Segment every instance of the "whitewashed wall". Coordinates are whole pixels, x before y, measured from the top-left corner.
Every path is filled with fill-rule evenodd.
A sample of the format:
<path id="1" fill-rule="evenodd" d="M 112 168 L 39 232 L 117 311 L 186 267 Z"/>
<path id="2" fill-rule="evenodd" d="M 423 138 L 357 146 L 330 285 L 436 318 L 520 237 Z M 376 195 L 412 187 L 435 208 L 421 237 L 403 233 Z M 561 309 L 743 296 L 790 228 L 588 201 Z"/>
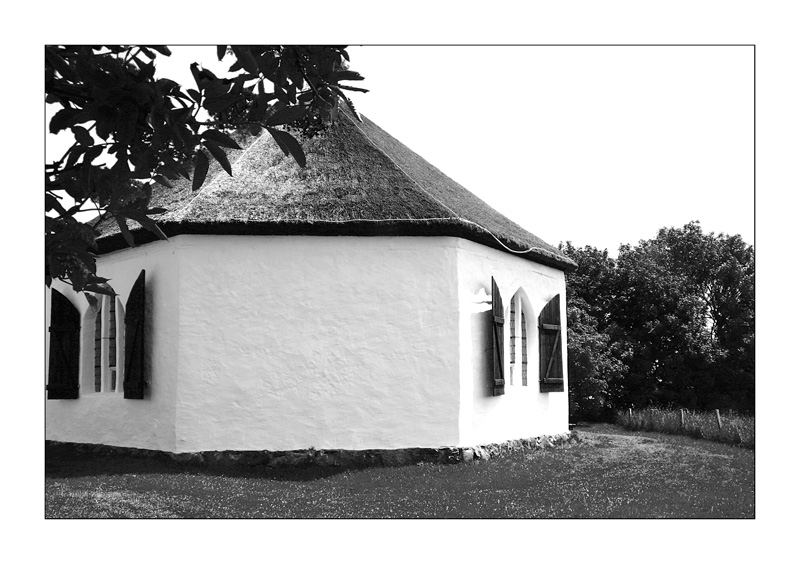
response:
<path id="1" fill-rule="evenodd" d="M 177 451 L 237 449 L 281 450 L 307 448 L 371 449 L 453 445 L 458 441 L 458 314 L 455 278 L 455 239 L 423 237 L 290 237 L 185 235 L 180 237 L 180 339 L 176 442 Z"/>
<path id="2" fill-rule="evenodd" d="M 110 283 L 118 293 L 123 305 L 127 299 L 131 288 L 142 268 L 146 270 L 146 313 L 149 318 L 145 344 L 147 353 L 145 361 L 150 383 L 145 400 L 125 400 L 120 386 L 117 392 L 94 392 L 94 314 L 85 298 L 72 292 L 70 287 L 56 281 L 52 286 L 66 296 L 81 313 L 80 391 L 78 400 L 46 400 L 46 438 L 50 440 L 104 444 L 171 451 L 175 445 L 174 425 L 178 343 L 177 327 L 178 317 L 178 269 L 176 240 L 162 241 L 119 251 L 100 257 L 98 261 L 98 275 L 110 278 Z M 46 331 L 49 326 L 50 304 L 50 289 L 46 293 Z M 46 334 L 46 350 L 49 355 L 49 333 Z M 118 350 L 123 347 L 120 339 Z"/>
<path id="3" fill-rule="evenodd" d="M 565 277 L 562 271 L 468 241 L 457 238 L 459 314 L 460 411 L 459 424 L 459 447 L 566 432 L 568 428 Z M 488 386 L 492 369 L 491 311 L 487 311 L 488 305 L 478 305 L 476 295 L 490 293 L 491 276 L 496 279 L 504 304 L 507 329 L 509 304 L 513 295 L 521 288 L 527 324 L 528 359 L 528 385 L 522 387 L 520 373 L 515 373 L 513 384 L 509 384 L 508 369 L 509 359 L 506 336 L 505 365 L 505 395 L 493 397 Z M 557 293 L 561 293 L 562 347 L 565 383 L 564 392 L 539 393 L 538 316 L 545 304 Z M 522 357 L 519 348 L 516 356 Z"/>
<path id="4" fill-rule="evenodd" d="M 538 393 L 538 312 L 555 293 L 564 291 L 564 275 L 560 271 L 463 240 L 443 237 L 294 237 L 183 235 L 100 257 L 98 273 L 111 278 L 123 304 L 141 267 L 147 269 L 147 364 L 150 386 L 145 400 L 124 400 L 122 393 L 93 392 L 93 317 L 84 298 L 57 286 L 80 309 L 89 344 L 81 353 L 81 398 L 47 401 L 47 439 L 185 452 L 215 450 L 351 449 L 466 446 L 567 431 L 567 393 Z M 529 386 L 507 385 L 504 397 L 490 397 L 487 386 L 492 361 L 486 313 L 475 311 L 474 294 L 480 289 L 488 290 L 491 275 L 498 281 L 506 308 L 512 294 L 522 287 L 528 298 Z"/>

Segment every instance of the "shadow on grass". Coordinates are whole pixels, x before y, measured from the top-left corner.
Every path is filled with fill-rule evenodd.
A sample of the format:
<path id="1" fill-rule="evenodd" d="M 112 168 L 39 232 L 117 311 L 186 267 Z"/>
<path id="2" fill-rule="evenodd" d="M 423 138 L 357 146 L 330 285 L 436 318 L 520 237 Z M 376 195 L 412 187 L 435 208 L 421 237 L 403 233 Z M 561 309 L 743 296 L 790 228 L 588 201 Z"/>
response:
<path id="1" fill-rule="evenodd" d="M 188 473 L 212 476 L 239 477 L 255 477 L 280 481 L 292 481 L 303 482 L 326 478 L 353 469 L 344 467 L 320 466 L 311 464 L 291 467 L 270 467 L 263 464 L 250 466 L 240 465 L 211 465 L 176 462 L 164 456 L 153 456 L 145 457 L 108 453 L 77 452 L 73 449 L 62 445 L 45 445 L 45 477 L 50 478 L 68 478 L 107 475 L 140 474 L 179 474 Z"/>

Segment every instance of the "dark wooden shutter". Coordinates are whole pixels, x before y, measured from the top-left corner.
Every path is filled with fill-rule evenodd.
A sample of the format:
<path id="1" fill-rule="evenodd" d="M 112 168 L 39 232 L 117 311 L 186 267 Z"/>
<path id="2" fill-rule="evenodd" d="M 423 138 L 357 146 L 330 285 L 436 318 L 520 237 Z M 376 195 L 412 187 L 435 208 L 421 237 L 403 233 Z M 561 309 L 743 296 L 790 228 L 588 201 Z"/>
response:
<path id="1" fill-rule="evenodd" d="M 70 301 L 54 288 L 51 292 L 50 345 L 47 393 L 48 399 L 77 399 L 79 394 L 80 321 L 80 314 Z"/>
<path id="2" fill-rule="evenodd" d="M 493 359 L 493 373 L 492 392 L 494 396 L 504 395 L 503 350 L 504 334 L 503 336 L 504 321 L 502 300 L 494 278 L 491 279 L 492 302 Z"/>
<path id="3" fill-rule="evenodd" d="M 129 399 L 143 399 L 145 383 L 145 289 L 145 272 L 143 269 L 132 288 L 125 307 L 125 359 L 124 382 L 124 398 Z"/>
<path id="4" fill-rule="evenodd" d="M 101 305 L 98 309 L 95 318 L 94 356 L 94 392 L 101 392 L 102 370 L 101 354 L 102 350 L 102 304 L 103 296 L 99 296 L 98 300 Z"/>
<path id="5" fill-rule="evenodd" d="M 562 330 L 560 316 L 560 295 L 556 295 L 546 305 L 539 316 L 540 370 L 540 392 L 555 392 L 564 391 L 562 351 Z"/>
<path id="6" fill-rule="evenodd" d="M 117 354 L 116 345 L 116 297 L 110 297 L 109 302 L 110 306 L 109 311 L 109 337 L 108 335 L 109 343 L 109 367 L 116 367 L 116 358 Z"/>

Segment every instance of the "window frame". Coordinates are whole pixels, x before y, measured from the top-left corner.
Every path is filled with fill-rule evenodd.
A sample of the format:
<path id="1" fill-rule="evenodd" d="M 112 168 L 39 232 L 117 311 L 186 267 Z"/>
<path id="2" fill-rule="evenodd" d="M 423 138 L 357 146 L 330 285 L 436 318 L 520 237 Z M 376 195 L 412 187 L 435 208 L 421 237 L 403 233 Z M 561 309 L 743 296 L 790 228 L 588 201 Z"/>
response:
<path id="1" fill-rule="evenodd" d="M 530 341 L 528 335 L 527 318 L 526 311 L 530 310 L 523 288 L 519 288 L 510 299 L 508 310 L 509 327 L 506 333 L 508 379 L 508 385 L 515 385 L 515 376 L 519 376 L 518 387 L 528 387 L 528 359 L 530 355 L 528 348 Z"/>
<path id="2" fill-rule="evenodd" d="M 91 345 L 91 352 L 88 356 L 92 361 L 87 379 L 87 388 L 94 394 L 119 394 L 123 392 L 124 370 L 124 308 L 119 298 L 115 296 L 100 295 L 96 306 L 89 309 L 90 314 L 89 319 L 93 320 L 91 337 L 83 342 Z M 100 331 L 99 338 L 97 334 L 98 324 Z M 97 364 L 98 352 L 100 365 Z M 113 342 L 113 359 L 112 356 L 112 340 Z M 114 304 L 112 316 L 112 303 Z"/>

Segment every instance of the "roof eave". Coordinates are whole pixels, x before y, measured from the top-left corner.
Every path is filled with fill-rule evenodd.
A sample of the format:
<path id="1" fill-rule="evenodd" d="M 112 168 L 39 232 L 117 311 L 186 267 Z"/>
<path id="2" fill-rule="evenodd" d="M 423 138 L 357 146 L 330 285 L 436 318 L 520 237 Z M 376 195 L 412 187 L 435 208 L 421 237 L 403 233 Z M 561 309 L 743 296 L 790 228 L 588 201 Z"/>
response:
<path id="1" fill-rule="evenodd" d="M 333 222 L 278 221 L 260 222 L 158 222 L 159 226 L 168 237 L 193 234 L 201 235 L 270 235 L 287 236 L 294 235 L 317 236 L 450 236 L 472 241 L 535 262 L 569 272 L 578 267 L 570 258 L 559 256 L 545 249 L 532 249 L 527 252 L 511 252 L 489 235 L 468 229 L 457 220 L 392 220 L 378 222 L 367 220 L 363 221 Z M 97 238 L 98 254 L 102 255 L 129 247 L 121 233 L 117 232 Z M 155 235 L 143 228 L 132 228 L 130 232 L 137 246 L 158 240 Z"/>

